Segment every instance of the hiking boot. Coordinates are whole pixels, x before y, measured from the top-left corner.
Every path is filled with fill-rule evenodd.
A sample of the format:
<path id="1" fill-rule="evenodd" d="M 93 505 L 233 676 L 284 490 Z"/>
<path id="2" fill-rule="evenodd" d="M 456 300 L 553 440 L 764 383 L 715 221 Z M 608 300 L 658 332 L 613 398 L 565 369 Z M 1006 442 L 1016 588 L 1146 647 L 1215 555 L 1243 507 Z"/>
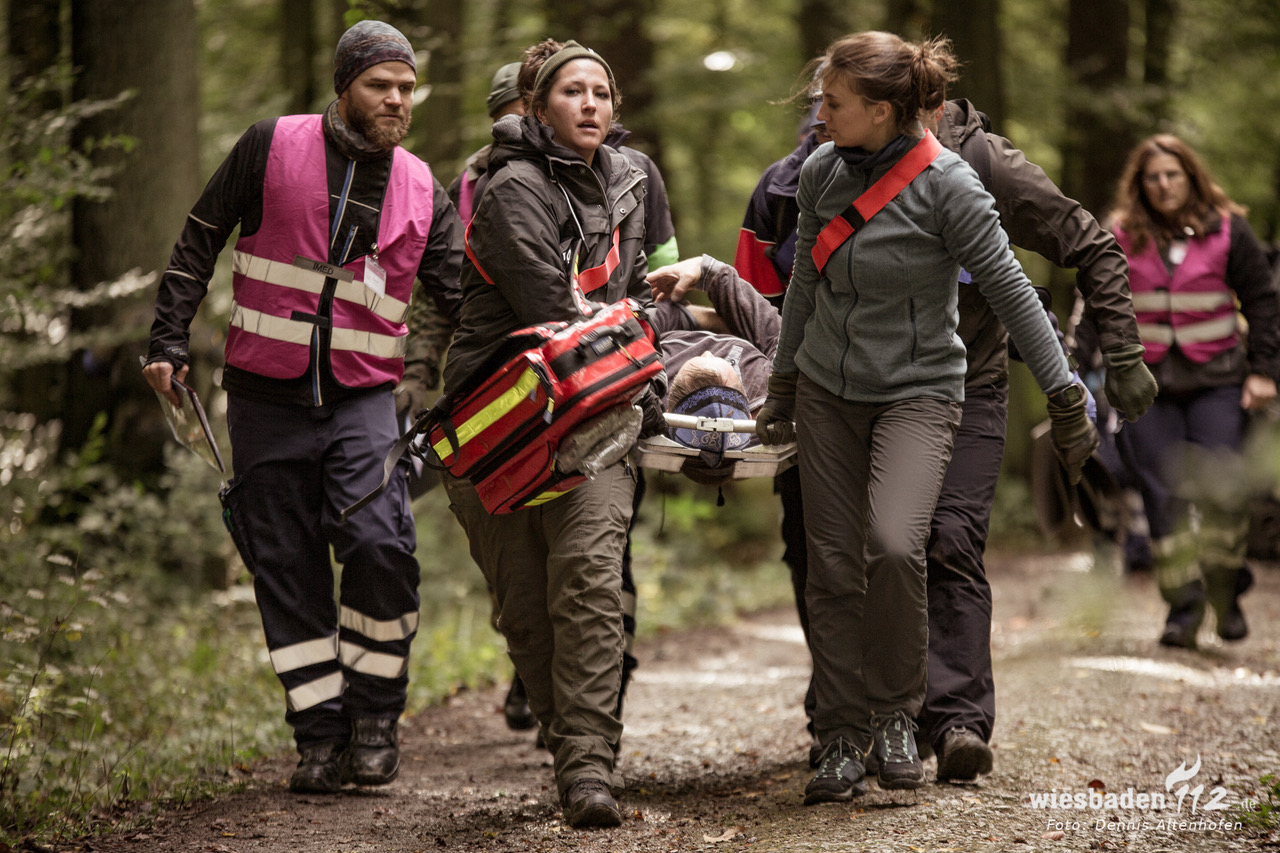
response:
<path id="1" fill-rule="evenodd" d="M 804 804 L 809 805 L 827 802 L 843 802 L 866 793 L 865 770 L 862 759 L 864 754 L 841 736 L 823 749 L 819 762 L 818 772 L 806 786 Z"/>
<path id="2" fill-rule="evenodd" d="M 966 728 L 957 726 L 948 730 L 944 736 L 939 754 L 937 775 L 938 781 L 974 781 L 979 774 L 991 773 L 993 764 L 993 756 L 991 748 L 978 734 Z"/>
<path id="3" fill-rule="evenodd" d="M 343 757 L 342 770 L 344 780 L 359 785 L 383 785 L 392 782 L 398 775 L 400 760 L 397 731 L 398 719 L 359 717 L 353 720 L 353 737 Z"/>
<path id="4" fill-rule="evenodd" d="M 619 808 L 606 783 L 598 779 L 588 778 L 579 780 L 571 784 L 561 797 L 564 816 L 570 826 L 576 828 L 595 828 L 616 827 L 620 825 L 622 818 Z"/>
<path id="5" fill-rule="evenodd" d="M 503 712 L 507 727 L 512 730 L 526 730 L 534 727 L 539 723 L 531 710 L 524 684 L 518 674 L 514 676 L 504 701 Z"/>
<path id="6" fill-rule="evenodd" d="M 299 746 L 300 760 L 289 781 L 289 790 L 296 793 L 336 793 L 341 790 L 342 782 L 341 758 L 344 745 L 336 742 L 323 742 Z"/>
<path id="7" fill-rule="evenodd" d="M 873 747 L 878 759 L 878 781 L 881 789 L 914 789 L 924 786 L 924 770 L 917 748 L 914 733 L 917 727 L 904 710 L 889 714 L 873 714 L 871 720 L 874 736 Z"/>
<path id="8" fill-rule="evenodd" d="M 1236 571 L 1233 586 L 1225 605 L 1211 598 L 1217 621 L 1216 631 L 1223 640 L 1233 642 L 1242 640 L 1248 636 L 1248 626 L 1240 606 L 1240 597 L 1253 586 L 1253 573 L 1247 566 Z"/>
<path id="9" fill-rule="evenodd" d="M 1205 612 L 1205 602 L 1203 592 L 1198 582 L 1185 585 L 1174 592 L 1170 597 L 1171 605 L 1159 643 L 1164 646 L 1189 649 L 1196 649 L 1196 636 Z"/>

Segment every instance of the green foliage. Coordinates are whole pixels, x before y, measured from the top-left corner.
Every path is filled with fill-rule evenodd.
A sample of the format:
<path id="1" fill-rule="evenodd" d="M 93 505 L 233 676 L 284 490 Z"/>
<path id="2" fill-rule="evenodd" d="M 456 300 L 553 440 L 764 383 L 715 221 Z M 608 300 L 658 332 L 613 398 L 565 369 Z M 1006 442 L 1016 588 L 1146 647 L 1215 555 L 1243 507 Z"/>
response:
<path id="1" fill-rule="evenodd" d="M 74 251 L 70 237 L 72 202 L 78 199 L 101 200 L 109 195 L 105 185 L 113 169 L 94 164 L 95 155 L 105 149 L 132 150 L 135 140 L 125 136 L 109 136 L 72 144 L 72 131 L 84 121 L 116 108 L 130 95 L 102 101 L 81 101 L 52 109 L 42 106 L 50 95 L 69 88 L 68 74 L 57 68 L 25 81 L 7 94 L 0 124 L 4 131 L 0 151 L 0 231 L 9 237 L 0 243 L 0 366 L 0 379 L 28 365 L 65 359 L 74 347 L 105 343 L 123 330 L 103 330 L 87 336 L 67 335 L 70 310 L 115 300 L 150 285 L 153 279 L 133 271 L 115 282 L 106 282 L 86 291 L 69 288 L 68 272 Z"/>
<path id="2" fill-rule="evenodd" d="M 1245 800 L 1235 813 L 1234 818 L 1246 828 L 1259 835 L 1268 835 L 1280 829 L 1280 776 L 1271 772 L 1259 778 L 1259 790 L 1248 790 L 1244 792 Z"/>

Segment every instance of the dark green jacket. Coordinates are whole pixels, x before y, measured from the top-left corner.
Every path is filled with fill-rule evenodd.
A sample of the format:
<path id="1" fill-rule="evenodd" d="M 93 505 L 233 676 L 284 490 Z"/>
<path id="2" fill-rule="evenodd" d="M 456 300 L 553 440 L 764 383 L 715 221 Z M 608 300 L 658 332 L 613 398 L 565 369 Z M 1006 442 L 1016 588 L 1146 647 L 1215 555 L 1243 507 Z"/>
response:
<path id="1" fill-rule="evenodd" d="M 508 332 L 545 321 L 575 321 L 583 315 L 574 285 L 574 272 L 607 264 L 617 231 L 616 265 L 604 284 L 584 292 L 586 299 L 599 304 L 613 303 L 629 296 L 648 307 L 653 301 L 645 279 L 648 269 L 645 253 L 644 176 L 625 156 L 602 144 L 591 167 L 576 153 L 554 142 L 551 128 L 530 117 L 509 116 L 494 123 L 495 144 L 489 159 L 490 179 L 477 205 L 469 232 L 467 258 L 462 271 L 463 305 L 460 325 L 445 367 L 445 391 L 451 390 L 498 346 Z"/>

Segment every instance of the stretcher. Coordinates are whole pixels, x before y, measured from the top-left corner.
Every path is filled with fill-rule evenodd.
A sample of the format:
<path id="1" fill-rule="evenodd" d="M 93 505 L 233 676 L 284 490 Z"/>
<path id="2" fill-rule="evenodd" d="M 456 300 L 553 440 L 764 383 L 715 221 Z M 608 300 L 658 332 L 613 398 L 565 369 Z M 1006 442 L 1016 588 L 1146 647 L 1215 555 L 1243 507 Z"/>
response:
<path id="1" fill-rule="evenodd" d="M 723 466 L 732 469 L 727 479 L 746 479 L 758 477 L 774 477 L 797 464 L 797 451 L 795 443 L 773 446 L 755 445 L 739 450 L 725 451 Z M 682 445 L 664 435 L 641 440 L 638 444 L 639 466 L 653 470 L 680 472 L 687 461 L 699 457 L 699 450 Z M 706 418 L 689 415 L 667 413 L 663 416 L 670 427 L 715 432 L 755 433 L 755 421 L 725 418 Z"/>

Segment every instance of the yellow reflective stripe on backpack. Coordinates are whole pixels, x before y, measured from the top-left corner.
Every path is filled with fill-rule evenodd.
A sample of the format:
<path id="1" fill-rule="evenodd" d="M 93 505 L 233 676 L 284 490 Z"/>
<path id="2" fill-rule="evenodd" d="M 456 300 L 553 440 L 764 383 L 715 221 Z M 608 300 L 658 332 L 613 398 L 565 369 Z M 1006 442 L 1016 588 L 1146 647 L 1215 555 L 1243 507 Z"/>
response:
<path id="1" fill-rule="evenodd" d="M 567 494 L 577 488 L 576 485 L 567 489 L 546 491 L 520 503 L 519 508 L 525 508 L 534 507 L 551 501 Z"/>
<path id="2" fill-rule="evenodd" d="M 461 423 L 454 423 L 454 427 L 459 450 L 471 440 L 486 430 L 515 407 L 522 400 L 530 396 L 541 384 L 540 378 L 532 367 L 526 367 L 523 373 L 515 384 L 501 395 Z M 454 449 L 447 436 L 433 445 L 433 449 L 440 460 L 445 461 L 453 456 Z"/>

